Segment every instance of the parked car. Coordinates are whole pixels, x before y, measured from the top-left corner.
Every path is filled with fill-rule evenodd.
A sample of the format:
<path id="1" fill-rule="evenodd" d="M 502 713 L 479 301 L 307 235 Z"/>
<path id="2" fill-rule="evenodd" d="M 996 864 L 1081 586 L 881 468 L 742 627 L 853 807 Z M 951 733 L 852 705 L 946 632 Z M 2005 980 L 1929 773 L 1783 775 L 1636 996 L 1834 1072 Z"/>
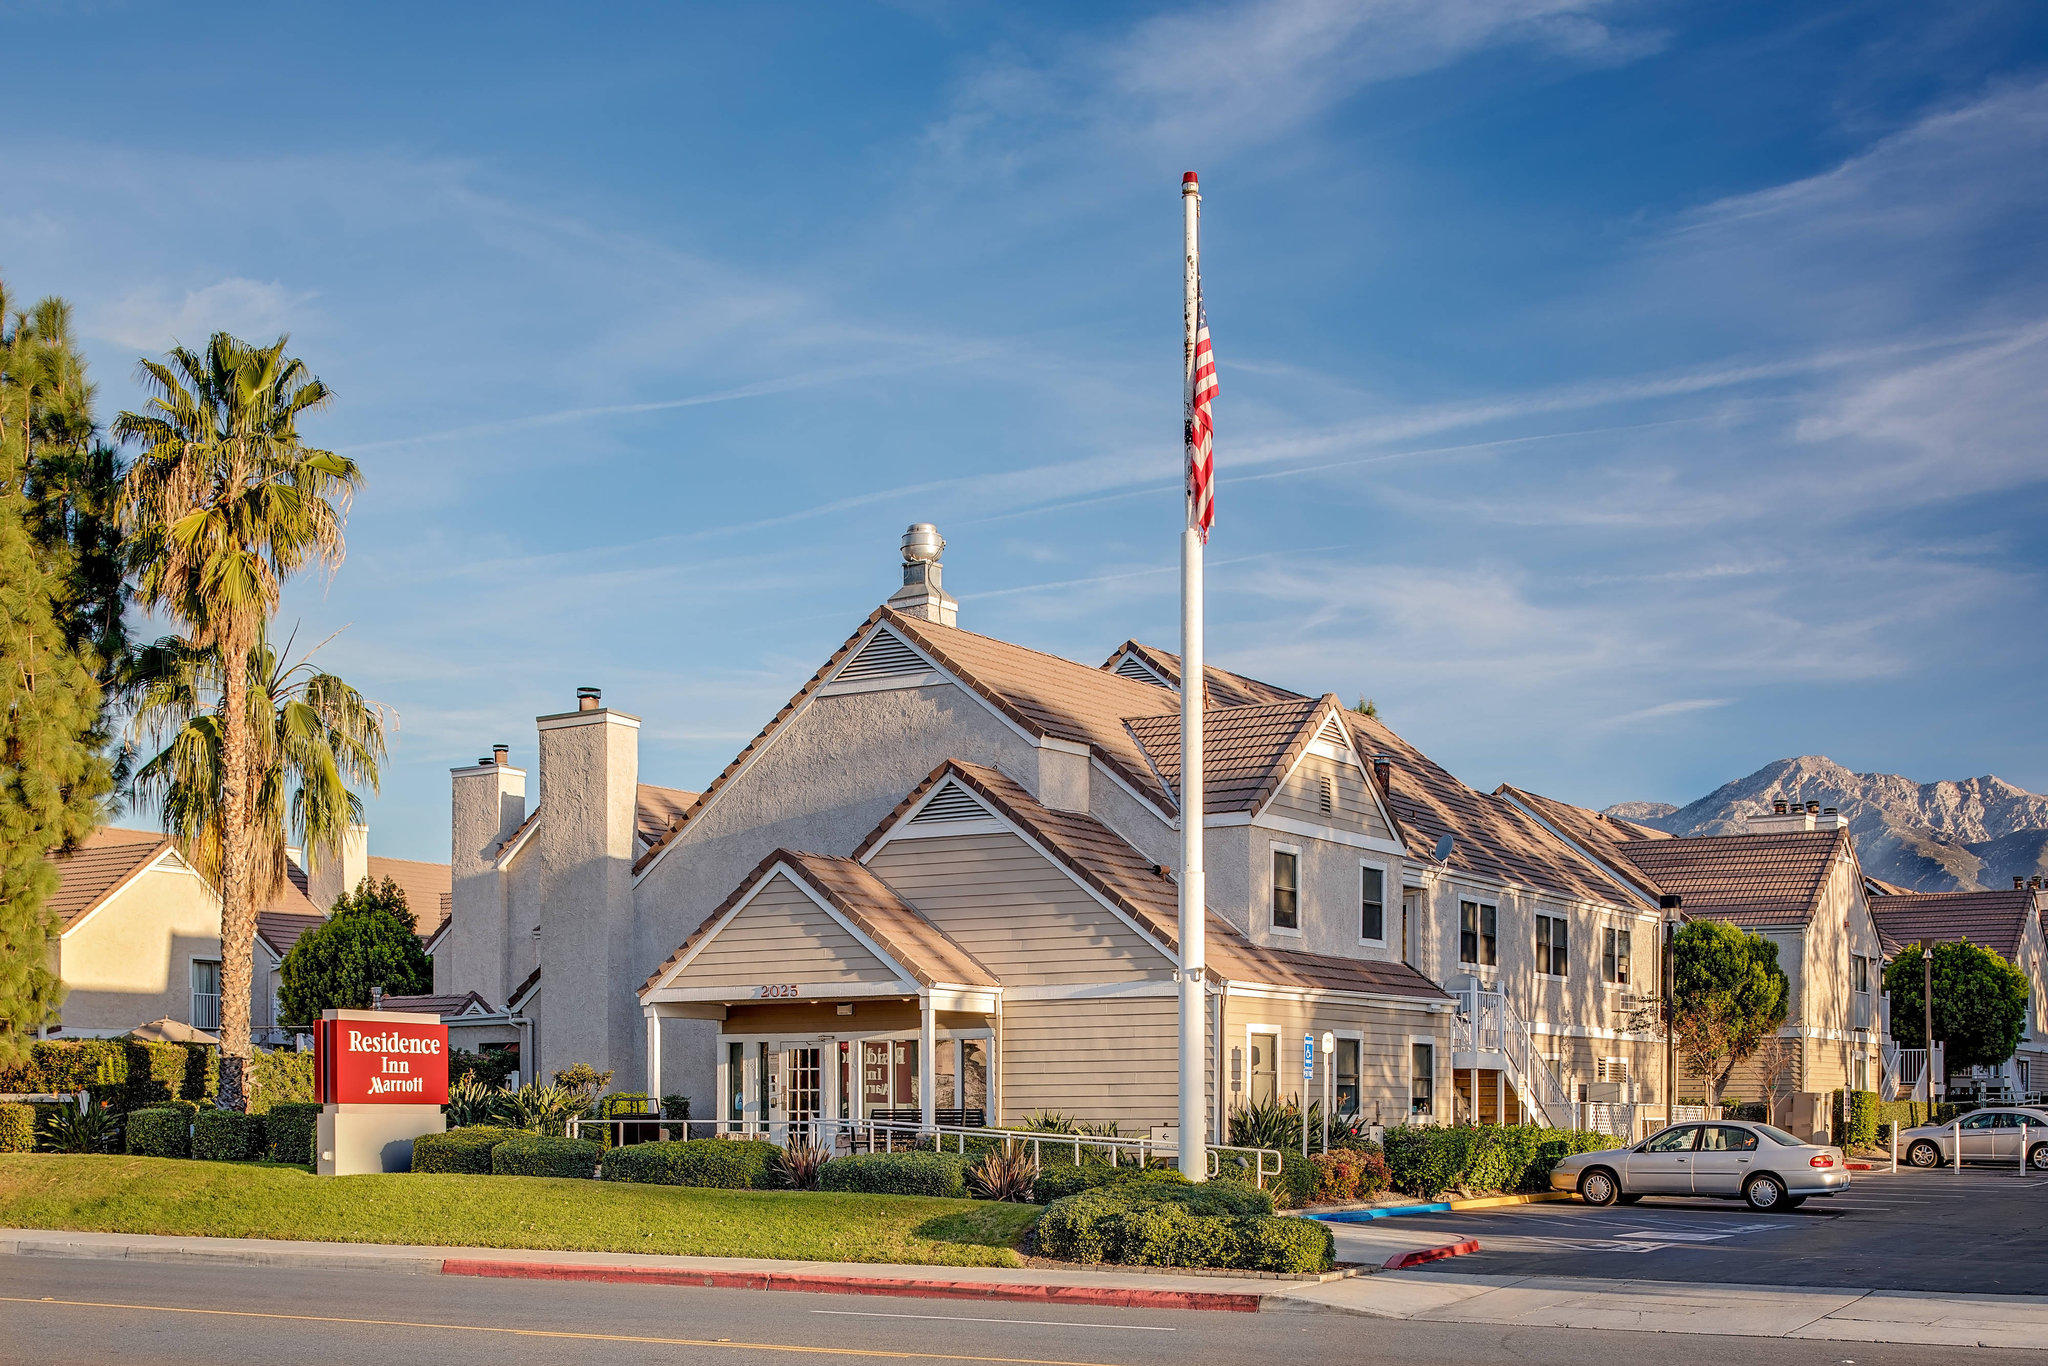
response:
<path id="1" fill-rule="evenodd" d="M 1646 1195 L 1742 1199 L 1758 1211 L 1796 1208 L 1811 1196 L 1834 1194 L 1850 1186 L 1851 1177 L 1840 1148 L 1813 1144 L 1766 1123 L 1726 1120 L 1668 1126 L 1631 1147 L 1577 1154 L 1564 1158 L 1551 1173 L 1552 1189 L 1577 1192 L 1589 1205 L 1632 1204 Z"/>
<path id="2" fill-rule="evenodd" d="M 2018 1164 L 2022 1139 L 2027 1143 L 2027 1165 L 2034 1171 L 2048 1172 L 2048 1108 L 2026 1107 L 1986 1107 L 1947 1124 L 1919 1126 L 1900 1130 L 1900 1150 L 1911 1167 L 1930 1168 L 1953 1163 L 1959 1130 L 1962 1160 Z"/>

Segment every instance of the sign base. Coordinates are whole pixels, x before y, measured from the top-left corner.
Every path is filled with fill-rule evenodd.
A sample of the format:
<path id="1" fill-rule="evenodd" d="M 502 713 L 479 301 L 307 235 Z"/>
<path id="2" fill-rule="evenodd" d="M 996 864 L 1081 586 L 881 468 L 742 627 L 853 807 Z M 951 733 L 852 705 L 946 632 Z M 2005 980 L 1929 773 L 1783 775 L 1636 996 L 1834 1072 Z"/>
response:
<path id="1" fill-rule="evenodd" d="M 324 1176 L 410 1171 L 413 1140 L 420 1135 L 446 1132 L 446 1117 L 439 1105 L 325 1104 L 318 1119 L 315 1172 Z"/>

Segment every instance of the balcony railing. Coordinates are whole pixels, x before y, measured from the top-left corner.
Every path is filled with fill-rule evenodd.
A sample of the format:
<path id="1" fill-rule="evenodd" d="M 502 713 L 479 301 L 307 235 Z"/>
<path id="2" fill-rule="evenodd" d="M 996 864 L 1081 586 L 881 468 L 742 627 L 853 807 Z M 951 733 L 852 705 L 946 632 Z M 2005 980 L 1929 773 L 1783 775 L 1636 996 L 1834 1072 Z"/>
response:
<path id="1" fill-rule="evenodd" d="M 220 1027 L 220 1010 L 221 996 L 217 993 L 204 993 L 194 992 L 192 998 L 192 1024 L 196 1028 L 208 1031 L 217 1031 Z"/>

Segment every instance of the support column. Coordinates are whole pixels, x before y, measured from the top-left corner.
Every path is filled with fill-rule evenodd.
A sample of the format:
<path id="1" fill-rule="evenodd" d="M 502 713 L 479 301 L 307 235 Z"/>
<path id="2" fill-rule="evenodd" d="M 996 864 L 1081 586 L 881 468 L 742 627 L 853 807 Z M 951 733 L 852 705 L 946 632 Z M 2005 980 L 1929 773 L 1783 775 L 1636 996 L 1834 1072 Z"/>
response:
<path id="1" fill-rule="evenodd" d="M 662 1064 L 661 1051 L 661 1020 L 654 1007 L 646 1007 L 645 1015 L 647 1036 L 646 1045 L 646 1088 L 651 1101 L 658 1109 L 662 1092 L 661 1087 Z"/>
<path id="2" fill-rule="evenodd" d="M 927 994 L 920 996 L 919 1094 L 921 1110 L 921 1125 L 924 1131 L 931 1132 L 936 1126 L 936 1014 L 931 995 Z"/>

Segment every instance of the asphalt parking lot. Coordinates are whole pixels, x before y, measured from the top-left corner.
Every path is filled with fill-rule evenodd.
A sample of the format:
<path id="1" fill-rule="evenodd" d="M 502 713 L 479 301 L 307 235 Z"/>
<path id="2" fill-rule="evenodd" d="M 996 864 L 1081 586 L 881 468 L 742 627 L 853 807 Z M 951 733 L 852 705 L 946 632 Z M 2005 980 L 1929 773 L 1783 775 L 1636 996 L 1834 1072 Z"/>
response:
<path id="1" fill-rule="evenodd" d="M 1848 1192 L 1790 1211 L 1762 1216 L 1738 1202 L 1650 1197 L 1633 1207 L 1590 1208 L 1573 1200 L 1461 1213 L 1404 1217 L 1367 1224 L 1332 1223 L 1340 1260 L 1379 1263 L 1393 1250 L 1476 1238 L 1480 1252 L 1430 1264 L 1425 1270 L 1438 1274 L 1526 1275 L 2048 1296 L 2048 1178 L 1967 1166 L 1959 1175 L 1951 1170 L 1857 1173 Z"/>

